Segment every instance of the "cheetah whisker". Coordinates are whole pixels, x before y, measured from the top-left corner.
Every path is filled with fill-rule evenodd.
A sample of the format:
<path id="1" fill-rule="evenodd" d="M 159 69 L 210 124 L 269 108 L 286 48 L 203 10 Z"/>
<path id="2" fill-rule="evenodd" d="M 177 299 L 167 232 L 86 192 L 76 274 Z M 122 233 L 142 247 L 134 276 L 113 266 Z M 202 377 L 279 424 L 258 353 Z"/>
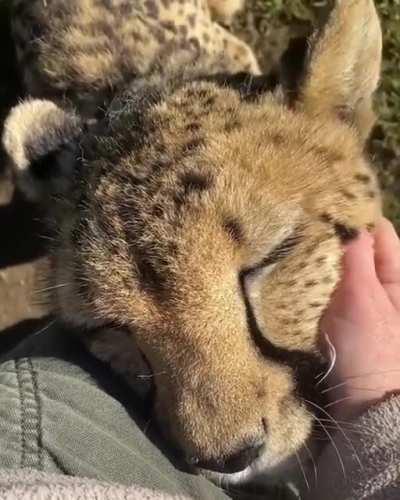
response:
<path id="1" fill-rule="evenodd" d="M 342 382 L 324 389 L 320 392 L 323 394 L 327 393 L 331 391 L 339 388 L 347 384 L 347 381 L 350 380 L 364 377 L 368 377 L 387 374 L 391 373 L 395 373 L 400 371 L 400 369 L 390 369 L 392 370 L 388 370 L 373 372 L 369 372 L 364 374 L 354 375 L 347 377 L 346 377 L 345 381 Z"/>
<path id="2" fill-rule="evenodd" d="M 55 285 L 40 289 L 35 290 L 34 293 L 35 294 L 39 294 L 57 289 L 65 287 L 70 286 L 70 283 L 63 283 Z"/>
<path id="3" fill-rule="evenodd" d="M 151 374 L 141 374 L 137 375 L 137 378 L 142 379 L 150 379 L 156 377 L 160 375 L 166 374 L 169 372 L 165 371 L 160 372 Z"/>
<path id="4" fill-rule="evenodd" d="M 303 446 L 310 458 L 313 465 L 314 479 L 314 485 L 316 488 L 318 481 L 318 470 L 317 465 L 315 461 L 314 457 L 310 449 L 305 442 Z"/>
<path id="5" fill-rule="evenodd" d="M 355 428 L 363 429 L 366 427 L 365 426 L 348 421 L 345 421 L 334 419 L 335 421 L 335 425 L 338 423 L 343 426 L 347 427 L 351 429 L 357 429 Z M 321 420 L 325 422 L 332 422 L 332 420 L 331 418 L 329 419 L 321 417 L 320 418 Z"/>
<path id="6" fill-rule="evenodd" d="M 354 445 L 348 436 L 344 431 L 341 425 L 333 417 L 330 413 L 315 403 L 311 401 L 307 400 L 305 400 L 307 403 L 311 405 L 315 408 L 320 411 L 327 416 L 336 427 L 343 436 L 350 446 L 361 469 L 363 469 L 363 466 L 354 446 Z M 319 418 L 318 420 L 321 425 L 321 421 Z M 336 444 L 334 448 L 337 448 Z"/>
<path id="7" fill-rule="evenodd" d="M 53 319 L 47 324 L 43 327 L 31 335 L 33 337 L 39 335 L 44 332 L 48 330 L 49 328 L 55 324 L 57 320 L 55 319 Z"/>
<path id="8" fill-rule="evenodd" d="M 301 471 L 308 491 L 310 491 L 310 486 L 305 470 L 299 455 L 297 451 L 296 450 L 295 454 L 299 467 Z"/>
<path id="9" fill-rule="evenodd" d="M 328 345 L 329 349 L 329 353 L 330 363 L 328 368 L 325 374 L 319 380 L 316 384 L 317 388 L 324 380 L 328 379 L 327 378 L 332 372 L 336 363 L 337 358 L 337 354 L 336 350 L 327 333 L 324 333 L 324 336 Z"/>
<path id="10" fill-rule="evenodd" d="M 339 463 L 341 467 L 345 480 L 347 480 L 347 477 L 345 468 L 343 460 L 337 445 L 334 440 L 331 434 L 328 430 L 326 426 L 324 424 L 317 416 L 313 415 L 313 417 L 319 424 L 324 431 L 332 445 L 338 458 Z"/>

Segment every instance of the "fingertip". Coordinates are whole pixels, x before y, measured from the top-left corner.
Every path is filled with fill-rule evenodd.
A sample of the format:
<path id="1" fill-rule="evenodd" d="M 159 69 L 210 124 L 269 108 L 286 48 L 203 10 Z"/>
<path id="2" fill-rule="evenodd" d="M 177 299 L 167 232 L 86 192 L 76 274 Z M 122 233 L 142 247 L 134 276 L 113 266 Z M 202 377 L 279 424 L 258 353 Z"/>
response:
<path id="1" fill-rule="evenodd" d="M 374 232 L 375 250 L 375 263 L 377 274 L 382 284 L 389 283 L 400 282 L 400 241 L 396 231 L 392 223 L 387 218 L 382 218 L 378 223 Z"/>
<path id="2" fill-rule="evenodd" d="M 374 256 L 374 239 L 370 233 L 366 230 L 362 229 L 356 238 L 345 247 L 344 262 L 344 279 L 351 281 L 352 279 L 363 280 L 370 278 L 376 278 Z"/>
<path id="3" fill-rule="evenodd" d="M 392 241 L 398 242 L 399 238 L 395 228 L 391 221 L 385 217 L 381 217 L 377 223 L 373 232 L 373 236 L 375 240 L 380 237 L 384 235 L 384 236 L 392 239 Z"/>
<path id="4" fill-rule="evenodd" d="M 352 240 L 345 245 L 346 248 L 354 246 L 367 246 L 372 248 L 374 243 L 374 238 L 372 234 L 367 230 L 363 228 L 359 230 L 357 236 Z"/>
<path id="5" fill-rule="evenodd" d="M 374 250 L 374 239 L 372 235 L 365 229 L 361 229 L 356 237 L 350 242 L 346 244 L 344 248 L 345 252 L 345 256 L 349 258 L 355 257 L 359 255 L 362 255 L 366 257 L 373 258 Z"/>

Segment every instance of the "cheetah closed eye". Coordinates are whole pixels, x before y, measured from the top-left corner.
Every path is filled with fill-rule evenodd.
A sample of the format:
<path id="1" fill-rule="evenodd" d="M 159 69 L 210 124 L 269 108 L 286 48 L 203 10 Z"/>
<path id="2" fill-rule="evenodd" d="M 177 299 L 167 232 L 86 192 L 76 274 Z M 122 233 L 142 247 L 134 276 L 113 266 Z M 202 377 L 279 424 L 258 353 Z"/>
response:
<path id="1" fill-rule="evenodd" d="M 60 320 L 80 331 L 92 351 L 125 375 L 136 390 L 147 391 L 146 379 L 155 384 L 154 414 L 163 433 L 188 463 L 210 477 L 230 483 L 244 482 L 258 474 L 288 477 L 293 458 L 310 439 L 318 396 L 314 380 L 324 361 L 318 349 L 318 322 L 339 279 L 343 242 L 374 223 L 382 211 L 378 186 L 363 149 L 373 123 L 372 98 L 379 79 L 381 52 L 381 28 L 372 0 L 337 0 L 325 26 L 311 38 L 305 68 L 295 93 L 288 91 L 282 83 L 269 90 L 249 48 L 212 20 L 210 7 L 219 17 L 232 16 L 231 7 L 242 2 L 185 0 L 75 0 L 68 2 L 60 0 L 19 0 L 15 10 L 14 31 L 28 97 L 11 111 L 5 123 L 3 142 L 17 182 L 27 196 L 45 202 L 58 230 L 53 252 L 54 309 Z M 38 34 L 28 28 L 33 18 Z"/>

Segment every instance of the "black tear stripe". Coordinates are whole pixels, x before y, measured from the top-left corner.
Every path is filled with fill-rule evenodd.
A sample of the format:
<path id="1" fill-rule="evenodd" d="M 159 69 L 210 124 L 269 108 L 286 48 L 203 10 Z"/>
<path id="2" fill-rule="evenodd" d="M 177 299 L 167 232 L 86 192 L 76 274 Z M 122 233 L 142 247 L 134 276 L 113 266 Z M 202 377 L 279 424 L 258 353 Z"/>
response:
<path id="1" fill-rule="evenodd" d="M 240 287 L 246 309 L 248 327 L 252 340 L 262 355 L 265 358 L 279 363 L 292 369 L 296 380 L 295 394 L 303 400 L 305 398 L 318 403 L 322 402 L 322 395 L 316 386 L 318 381 L 317 376 L 324 371 L 325 363 L 320 355 L 309 353 L 298 350 L 292 350 L 279 347 L 275 345 L 263 335 L 259 327 L 248 297 L 246 290 L 245 282 L 246 274 L 241 272 L 239 276 Z M 309 410 L 315 413 L 315 409 L 310 406 Z"/>
<path id="2" fill-rule="evenodd" d="M 359 230 L 355 228 L 342 223 L 334 219 L 331 215 L 327 213 L 323 213 L 320 217 L 321 221 L 332 226 L 336 234 L 342 243 L 347 243 L 357 238 L 359 234 Z"/>
<path id="3" fill-rule="evenodd" d="M 336 222 L 334 225 L 335 232 L 336 234 L 340 239 L 342 243 L 348 243 L 358 237 L 359 231 L 355 228 L 347 226 L 341 223 Z"/>
<path id="4" fill-rule="evenodd" d="M 259 327 L 246 290 L 246 277 L 269 265 L 271 265 L 285 258 L 301 240 L 302 235 L 297 232 L 287 238 L 258 265 L 250 269 L 242 270 L 239 274 L 239 281 L 241 293 L 245 304 L 248 326 L 251 338 L 263 357 L 284 365 L 290 367 L 293 371 L 296 381 L 295 393 L 302 399 L 305 397 L 313 401 L 321 402 L 321 392 L 316 388 L 317 379 L 317 375 L 324 371 L 325 362 L 322 357 L 314 353 L 309 353 L 298 350 L 292 350 L 279 347 L 275 345 L 265 337 Z M 315 413 L 315 408 L 309 407 L 309 410 Z"/>

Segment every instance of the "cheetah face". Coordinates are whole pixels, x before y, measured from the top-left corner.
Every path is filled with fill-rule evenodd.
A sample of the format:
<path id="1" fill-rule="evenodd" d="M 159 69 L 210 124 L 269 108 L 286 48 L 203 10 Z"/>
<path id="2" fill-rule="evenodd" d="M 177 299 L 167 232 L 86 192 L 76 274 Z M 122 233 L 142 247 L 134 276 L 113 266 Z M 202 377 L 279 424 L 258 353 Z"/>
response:
<path id="1" fill-rule="evenodd" d="M 153 83 L 139 91 L 130 89 L 113 103 L 104 122 L 94 131 L 83 133 L 79 118 L 48 103 L 30 100 L 14 109 L 6 123 L 4 141 L 18 178 L 34 190 L 37 183 L 43 191 L 49 186 L 58 196 L 47 199 L 59 232 L 54 252 L 55 308 L 62 319 L 73 326 L 89 329 L 107 325 L 107 335 L 86 337 L 92 350 L 127 374 L 131 382 L 141 381 L 141 371 L 150 369 L 155 390 L 154 413 L 162 431 L 181 453 L 185 461 L 213 478 L 242 483 L 261 471 L 275 477 L 296 455 L 311 436 L 317 399 L 316 378 L 324 361 L 318 349 L 318 322 L 339 279 L 342 244 L 380 217 L 380 202 L 376 181 L 362 150 L 372 123 L 371 98 L 378 81 L 381 48 L 379 23 L 371 0 L 338 1 L 324 30 L 313 40 L 306 71 L 295 100 L 285 100 L 283 90 L 249 99 L 227 85 L 200 80 Z M 52 154 L 55 180 L 37 176 L 47 154 Z"/>

